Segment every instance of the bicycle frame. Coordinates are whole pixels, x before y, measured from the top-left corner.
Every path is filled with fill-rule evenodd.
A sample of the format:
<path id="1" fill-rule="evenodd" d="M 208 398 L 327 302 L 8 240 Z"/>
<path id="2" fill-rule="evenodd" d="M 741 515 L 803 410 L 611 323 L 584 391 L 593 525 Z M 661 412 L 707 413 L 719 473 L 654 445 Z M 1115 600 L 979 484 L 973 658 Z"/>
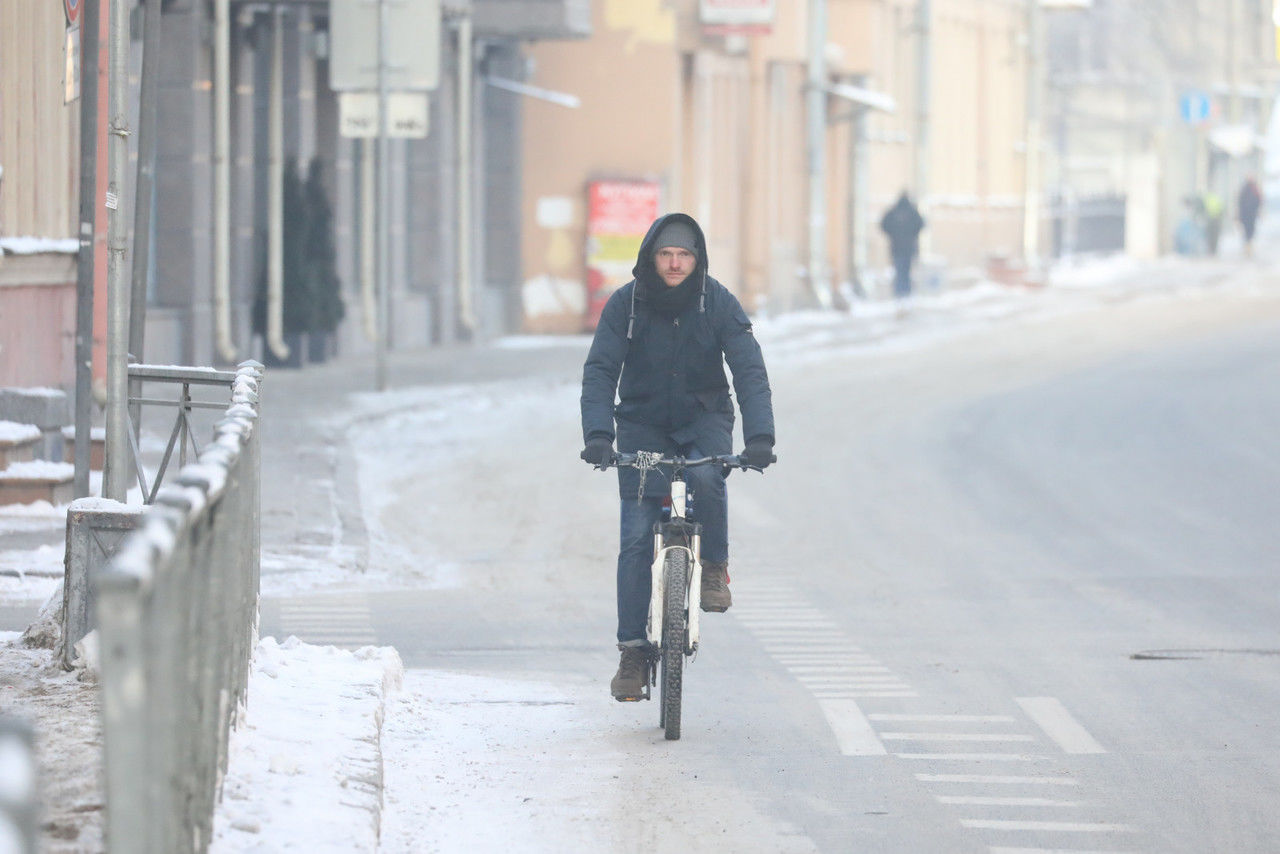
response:
<path id="1" fill-rule="evenodd" d="M 685 597 L 688 614 L 684 654 L 692 655 L 696 652 L 699 639 L 699 620 L 702 565 L 700 559 L 701 525 L 687 520 L 687 488 L 681 472 L 677 471 L 671 482 L 671 514 L 669 520 L 656 522 L 654 534 L 654 560 L 651 566 L 651 597 L 646 632 L 650 645 L 660 649 L 663 630 L 663 604 L 665 592 L 664 564 L 668 553 L 676 549 L 683 550 L 688 554 L 691 570 L 687 580 L 688 586 Z M 688 545 L 671 541 L 688 538 Z"/>

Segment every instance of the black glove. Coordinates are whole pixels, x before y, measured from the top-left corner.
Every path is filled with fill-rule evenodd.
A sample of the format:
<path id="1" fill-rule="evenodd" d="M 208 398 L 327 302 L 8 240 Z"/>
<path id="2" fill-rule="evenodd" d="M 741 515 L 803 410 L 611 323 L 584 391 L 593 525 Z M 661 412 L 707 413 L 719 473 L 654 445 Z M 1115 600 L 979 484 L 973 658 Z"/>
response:
<path id="1" fill-rule="evenodd" d="M 746 465 L 753 468 L 764 469 L 775 460 L 772 449 L 772 442 L 766 439 L 754 439 L 746 443 L 746 448 L 740 455 L 742 462 Z"/>
<path id="2" fill-rule="evenodd" d="M 612 440 L 605 438 L 593 438 L 588 440 L 580 455 L 581 459 L 598 468 L 604 468 L 612 461 L 613 455 Z"/>

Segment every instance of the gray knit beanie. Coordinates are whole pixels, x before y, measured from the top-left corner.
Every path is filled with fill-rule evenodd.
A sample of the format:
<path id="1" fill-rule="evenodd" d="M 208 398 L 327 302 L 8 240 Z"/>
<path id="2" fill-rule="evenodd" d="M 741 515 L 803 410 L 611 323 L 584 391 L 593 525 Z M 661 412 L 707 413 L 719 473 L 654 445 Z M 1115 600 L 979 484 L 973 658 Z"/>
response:
<path id="1" fill-rule="evenodd" d="M 690 224 L 682 220 L 677 220 L 666 223 L 661 229 L 654 243 L 654 251 L 669 247 L 683 248 L 696 254 L 697 250 L 696 236 L 694 230 Z"/>

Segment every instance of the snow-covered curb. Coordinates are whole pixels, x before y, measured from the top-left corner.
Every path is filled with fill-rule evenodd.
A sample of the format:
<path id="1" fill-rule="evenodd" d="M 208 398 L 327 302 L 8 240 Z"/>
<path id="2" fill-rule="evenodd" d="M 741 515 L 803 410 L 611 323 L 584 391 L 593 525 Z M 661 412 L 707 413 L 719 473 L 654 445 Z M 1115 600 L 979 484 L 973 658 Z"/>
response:
<path id="1" fill-rule="evenodd" d="M 245 712 L 230 738 L 228 772 L 215 818 L 211 852 L 318 851 L 371 852 L 377 851 L 382 808 L 383 773 L 381 739 L 388 694 L 400 688 L 404 668 L 396 651 L 389 647 L 367 647 L 351 652 L 334 647 L 307 645 L 292 637 L 279 644 L 272 638 L 262 638 L 255 653 Z"/>

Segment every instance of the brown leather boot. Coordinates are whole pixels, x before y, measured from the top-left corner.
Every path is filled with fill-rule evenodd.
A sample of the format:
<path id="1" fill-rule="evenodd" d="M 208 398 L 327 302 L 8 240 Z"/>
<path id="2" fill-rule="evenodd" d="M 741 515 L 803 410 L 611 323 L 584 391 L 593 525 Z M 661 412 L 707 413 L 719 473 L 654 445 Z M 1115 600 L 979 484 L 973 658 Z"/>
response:
<path id="1" fill-rule="evenodd" d="M 700 603 L 702 611 L 713 612 L 724 612 L 732 605 L 732 597 L 728 586 L 729 578 L 727 568 L 727 562 L 703 562 L 702 567 Z"/>
<path id="2" fill-rule="evenodd" d="M 641 646 L 625 646 L 620 644 L 621 656 L 619 668 L 611 682 L 611 694 L 618 701 L 637 701 L 643 698 L 645 685 L 648 675 L 648 662 L 645 648 Z"/>

